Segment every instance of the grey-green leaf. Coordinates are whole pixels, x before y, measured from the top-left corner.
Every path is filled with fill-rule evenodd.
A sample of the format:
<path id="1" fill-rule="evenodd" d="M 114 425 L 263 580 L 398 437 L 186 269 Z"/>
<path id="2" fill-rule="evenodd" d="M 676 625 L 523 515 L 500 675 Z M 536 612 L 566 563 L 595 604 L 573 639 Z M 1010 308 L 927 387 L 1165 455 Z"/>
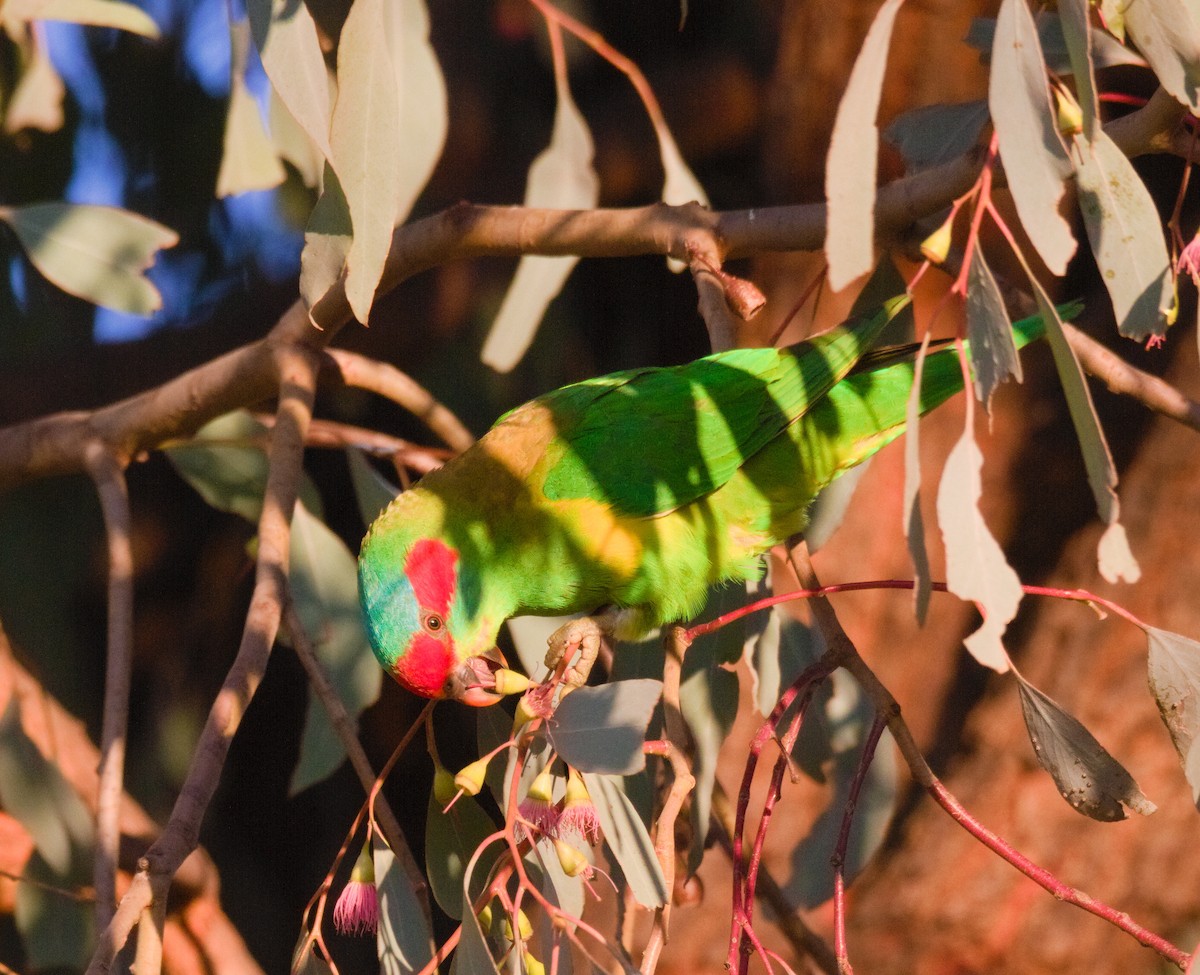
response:
<path id="1" fill-rule="evenodd" d="M 442 910 L 455 919 L 463 919 L 463 884 L 466 865 L 484 839 L 496 832 L 497 827 L 473 796 L 460 795 L 446 812 L 431 791 L 427 812 L 425 843 L 426 872 L 435 898 Z M 471 880 L 470 897 L 472 901 L 483 892 L 489 870 L 504 846 L 493 843 L 480 857 Z"/>
<path id="2" fill-rule="evenodd" d="M 248 22 L 236 20 L 231 26 L 231 86 L 225 126 L 222 158 L 217 180 L 216 196 L 225 197 L 249 191 L 271 189 L 284 181 L 285 173 L 274 147 L 266 132 L 257 104 L 245 81 L 246 63 L 251 42 Z"/>
<path id="3" fill-rule="evenodd" d="M 884 131 L 884 137 L 899 150 L 909 171 L 924 169 L 956 158 L 974 147 L 989 117 L 987 102 L 981 99 L 962 103 L 940 103 L 909 110 L 898 116 Z"/>
<path id="4" fill-rule="evenodd" d="M 695 780 L 691 807 L 692 841 L 688 856 L 688 873 L 694 873 L 699 866 L 706 848 L 713 786 L 716 780 L 717 764 L 720 749 L 731 729 L 738 710 L 739 681 L 736 674 L 716 666 L 696 668 L 682 683 L 680 689 L 680 709 L 691 733 L 694 748 L 693 773 Z"/>
<path id="5" fill-rule="evenodd" d="M 392 852 L 382 840 L 375 838 L 373 856 L 379 907 L 379 922 L 377 932 L 377 949 L 382 975 L 407 975 L 421 970 L 432 957 L 433 936 L 418 898 L 405 872 Z"/>
<path id="6" fill-rule="evenodd" d="M 1069 225 L 1058 210 L 1071 168 L 1060 136 L 1047 85 L 1046 69 L 1036 28 L 1026 0 L 1002 0 L 993 45 L 989 84 L 989 107 L 999 142 L 999 152 L 1021 223 L 1049 270 L 1061 276 L 1077 247 Z"/>
<path id="7" fill-rule="evenodd" d="M 598 687 L 584 687 L 573 692 L 560 703 L 549 725 L 549 732 L 553 745 L 564 761 L 581 771 L 623 775 L 635 773 L 644 767 L 643 740 L 653 711 L 661 695 L 662 685 L 660 681 L 645 679 L 612 682 Z"/>
<path id="8" fill-rule="evenodd" d="M 1120 6 L 1127 32 L 1151 66 L 1163 87 L 1179 101 L 1186 105 L 1195 113 L 1200 111 L 1200 32 L 1194 19 L 1192 6 L 1182 0 L 1125 0 Z"/>
<path id="9" fill-rule="evenodd" d="M 1148 665 L 1150 688 L 1182 763 L 1196 803 L 1200 809 L 1200 752 L 1197 746 L 1197 738 L 1200 731 L 1200 642 L 1173 632 L 1147 626 L 1149 649 Z"/>
<path id="10" fill-rule="evenodd" d="M 0 218 L 11 227 L 32 263 L 43 276 L 68 293 L 102 306 L 139 315 L 149 315 L 161 307 L 161 295 L 143 273 L 153 262 L 158 250 L 174 246 L 178 241 L 177 233 L 151 220 L 117 207 L 52 202 L 0 208 Z"/>
<path id="11" fill-rule="evenodd" d="M 1078 136 L 1074 140 L 1072 154 L 1077 180 L 1079 201 L 1090 244 L 1112 301 L 1120 333 L 1138 342 L 1165 333 L 1167 315 L 1173 296 L 1169 259 L 1158 214 L 1152 198 L 1128 159 L 1102 130 L 1097 130 L 1091 143 Z"/>
<path id="12" fill-rule="evenodd" d="M 1051 774 L 1063 798 L 1079 812 L 1093 819 L 1108 822 L 1126 819 L 1125 806 L 1142 815 L 1154 813 L 1156 806 L 1145 797 L 1128 771 L 1110 755 L 1081 723 L 1050 698 L 1017 675 L 1022 710 L 1029 735 L 1039 764 Z"/>
<path id="13" fill-rule="evenodd" d="M 56 892 L 36 885 L 40 883 L 60 887 L 69 881 L 51 868 L 35 849 L 26 863 L 23 873 L 24 882 L 17 884 L 14 919 L 26 953 L 26 970 L 40 972 L 68 970 L 82 971 L 86 966 L 95 944 L 94 908 L 91 904 L 67 898 Z"/>
<path id="14" fill-rule="evenodd" d="M 1047 66 L 1057 75 L 1071 74 L 1074 67 L 1064 35 L 1063 25 L 1053 16 L 1044 15 L 1037 18 L 1038 34 Z M 1147 66 L 1145 60 L 1124 44 L 1103 32 L 1095 32 L 1093 40 L 1093 63 L 1095 68 L 1105 68 L 1120 65 Z M 964 42 L 980 50 L 982 61 L 989 63 L 997 21 L 989 18 L 974 18 Z M 1123 0 L 1101 0 L 1101 7 L 1108 7 Z M 1109 28 L 1116 32 L 1110 13 L 1106 18 Z"/>
<path id="15" fill-rule="evenodd" d="M 471 911 L 466 911 L 463 920 L 461 937 L 450 968 L 450 975 L 499 975 L 499 971 L 489 949 L 485 935 L 475 914 Z"/>
<path id="16" fill-rule="evenodd" d="M 643 907 L 654 909 L 666 903 L 668 894 L 665 881 L 646 827 L 626 795 L 620 777 L 583 772 L 583 776 L 599 817 L 605 842 L 620 866 L 635 898 Z"/>
<path id="17" fill-rule="evenodd" d="M 292 543 L 290 563 L 290 584 L 296 610 L 318 657 L 353 722 L 357 722 L 360 713 L 378 698 L 383 675 L 366 640 L 358 596 L 356 560 L 343 541 L 299 501 L 292 520 Z M 345 758 L 345 749 L 333 728 L 323 705 L 311 694 L 297 765 L 290 787 L 293 795 L 335 771 Z"/>
<path id="18" fill-rule="evenodd" d="M 305 245 L 301 255 L 300 294 L 308 307 L 312 308 L 339 279 L 344 269 L 352 242 L 353 232 L 349 204 L 333 169 L 327 163 L 324 168 L 322 192 L 311 212 L 305 231 Z"/>
<path id="19" fill-rule="evenodd" d="M 924 523 L 920 495 L 921 477 L 919 443 L 920 400 L 924 363 L 929 344 L 928 332 L 915 361 L 913 386 L 906 406 L 905 463 L 903 495 L 904 529 L 907 546 L 913 566 L 914 580 L 913 596 L 915 616 L 920 626 L 924 626 L 931 595 L 931 572 L 926 544 Z"/>
<path id="20" fill-rule="evenodd" d="M 355 496 L 364 525 L 369 526 L 398 493 L 398 488 L 387 481 L 369 461 L 361 450 L 350 445 L 346 451 Z"/>
<path id="21" fill-rule="evenodd" d="M 966 311 L 971 360 L 974 368 L 974 386 L 977 398 L 990 410 L 991 397 L 998 385 L 1010 376 L 1020 382 L 1022 378 L 1021 365 L 1013 339 L 1011 326 L 1000 290 L 980 248 L 975 247 L 968 273 L 968 288 Z"/>
<path id="22" fill-rule="evenodd" d="M 1094 37 L 1091 29 L 1088 0 L 1060 0 L 1057 11 L 1065 48 L 1076 84 L 1076 96 L 1082 111 L 1084 136 L 1090 141 L 1093 137 L 1099 118 L 1099 106 L 1094 69 Z"/>

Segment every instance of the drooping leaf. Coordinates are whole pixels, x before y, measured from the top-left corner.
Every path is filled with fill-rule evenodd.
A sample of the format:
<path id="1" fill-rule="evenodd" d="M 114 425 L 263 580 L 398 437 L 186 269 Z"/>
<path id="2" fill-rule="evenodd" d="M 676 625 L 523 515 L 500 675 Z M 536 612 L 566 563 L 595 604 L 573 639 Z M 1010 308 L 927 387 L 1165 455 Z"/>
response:
<path id="1" fill-rule="evenodd" d="M 333 975 L 332 969 L 327 961 L 312 951 L 312 944 L 308 938 L 308 932 L 304 931 L 301 936 L 293 952 L 290 970 L 291 975 Z"/>
<path id="2" fill-rule="evenodd" d="M 393 177 L 397 184 L 395 223 L 404 222 L 427 183 L 444 147 L 448 125 L 447 95 L 445 82 L 434 50 L 429 40 L 430 20 L 425 0 L 389 0 L 384 6 L 384 23 L 394 72 L 395 86 L 399 96 L 399 129 L 403 150 L 394 162 L 397 170 Z"/>
<path id="3" fill-rule="evenodd" d="M 600 820 L 605 843 L 620 866 L 637 902 L 644 907 L 654 909 L 666 903 L 668 892 L 650 837 L 642 820 L 626 795 L 620 777 L 583 772 L 583 776 Z"/>
<path id="4" fill-rule="evenodd" d="M 1099 570 L 1109 583 L 1124 579 L 1134 583 L 1140 576 L 1140 569 L 1130 550 L 1122 527 L 1119 523 L 1119 503 L 1115 490 L 1117 482 L 1116 470 L 1093 404 L 1089 388 L 1077 358 L 1065 335 L 1059 313 L 1022 257 L 1022 262 L 1041 315 L 1046 325 L 1046 333 L 1083 457 L 1090 486 L 1101 518 L 1108 526 L 1099 546 Z"/>
<path id="5" fill-rule="evenodd" d="M 1087 0 L 1062 0 L 1058 5 L 1057 12 L 1065 47 L 1076 85 L 1076 97 L 1081 107 L 1083 122 L 1083 132 L 1086 139 L 1091 140 L 1099 120 L 1099 106 L 1094 69 L 1094 42 Z"/>
<path id="6" fill-rule="evenodd" d="M 442 910 L 455 919 L 462 920 L 465 867 L 483 840 L 498 829 L 473 796 L 460 795 L 448 811 L 443 811 L 441 804 L 431 790 L 427 813 L 425 841 L 425 865 L 432 892 Z M 472 902 L 484 889 L 488 872 L 502 849 L 502 845 L 493 844 L 481 857 L 472 876 L 470 894 Z"/>
<path id="7" fill-rule="evenodd" d="M 1103 25 L 1123 44 L 1125 40 L 1125 23 L 1124 14 L 1125 0 L 1099 0 L 1097 5 Z"/>
<path id="8" fill-rule="evenodd" d="M 910 172 L 922 169 L 955 159 L 973 147 L 989 118 L 987 102 L 981 99 L 964 103 L 936 104 L 909 110 L 898 116 L 884 131 L 884 137 L 900 151 Z"/>
<path id="9" fill-rule="evenodd" d="M 265 71 L 275 91 L 291 115 L 326 160 L 333 158 L 329 137 L 331 108 L 329 72 L 321 48 L 315 23 L 306 4 L 300 0 L 247 0 L 246 5 L 254 41 Z"/>
<path id="10" fill-rule="evenodd" d="M 804 537 L 810 553 L 815 553 L 826 544 L 840 526 L 854 496 L 859 483 L 865 474 L 873 458 L 869 458 L 837 477 L 818 494 L 809 508 L 809 522 L 804 531 Z"/>
<path id="11" fill-rule="evenodd" d="M 246 85 L 245 74 L 251 40 L 249 24 L 244 20 L 230 24 L 231 46 L 231 76 L 230 99 L 227 111 L 222 158 L 217 181 L 216 196 L 225 197 L 249 191 L 271 189 L 284 181 L 285 173 L 274 148 L 264 128 L 256 101 Z"/>
<path id="12" fill-rule="evenodd" d="M 358 321 L 366 324 L 389 250 L 400 199 L 400 186 L 397 180 L 397 162 L 404 149 L 400 127 L 400 100 L 388 38 L 385 10 L 386 0 L 354 0 L 342 29 L 338 50 L 338 95 L 332 112 L 331 137 L 334 165 L 347 202 L 354 233 L 346 262 L 345 292 L 348 303 Z"/>
<path id="13" fill-rule="evenodd" d="M 1148 659 L 1149 683 L 1161 715 L 1179 755 L 1196 804 L 1200 809 L 1200 750 L 1195 745 L 1200 728 L 1200 643 L 1182 635 L 1148 626 L 1149 655 Z"/>
<path id="14" fill-rule="evenodd" d="M 623 775 L 637 772 L 645 766 L 642 745 L 648 723 L 661 694 L 661 681 L 641 679 L 613 682 L 597 687 L 583 687 L 573 692 L 560 703 L 549 725 L 549 733 L 555 748 L 564 761 L 581 771 Z"/>
<path id="15" fill-rule="evenodd" d="M 1200 32 L 1190 4 L 1181 0 L 1125 0 L 1119 6 L 1126 30 L 1157 76 L 1160 83 L 1169 93 L 1195 113 L 1200 111 Z"/>
<path id="16" fill-rule="evenodd" d="M 92 904 L 71 899 L 37 884 L 59 887 L 84 883 L 84 879 L 78 876 L 72 883 L 52 869 L 35 849 L 28 860 L 22 873 L 26 882 L 18 883 L 13 917 L 24 948 L 28 970 L 41 972 L 52 971 L 82 971 L 87 964 L 95 945 L 95 913 Z"/>
<path id="17" fill-rule="evenodd" d="M 135 5 L 117 0 L 6 0 L 3 10 L 3 18 L 10 22 L 41 20 L 63 21 L 101 27 L 112 27 L 154 39 L 160 36 L 159 28 L 151 17 Z"/>
<path id="18" fill-rule="evenodd" d="M 161 307 L 161 295 L 143 273 L 152 263 L 158 250 L 174 246 L 178 241 L 176 232 L 142 216 L 114 207 L 53 202 L 0 208 L 0 218 L 11 227 L 34 266 L 46 278 L 66 292 L 96 304 L 133 314 L 148 315 Z"/>
<path id="19" fill-rule="evenodd" d="M 1073 73 L 1073 64 L 1069 53 L 1062 23 L 1055 16 L 1043 15 L 1036 18 L 1038 34 L 1047 66 L 1057 75 L 1068 75 Z M 1146 66 L 1146 62 L 1134 51 L 1115 39 L 1101 32 L 1096 32 L 1093 41 L 1093 63 L 1095 68 L 1105 68 L 1119 65 Z M 981 61 L 989 62 L 997 21 L 989 18 L 974 18 L 963 42 L 981 51 Z M 1102 8 L 1126 0 L 1100 0 Z"/>
<path id="20" fill-rule="evenodd" d="M 350 445 L 346 451 L 355 496 L 364 525 L 369 526 L 398 493 L 398 489 L 388 481 L 367 459 L 361 450 Z"/>
<path id="21" fill-rule="evenodd" d="M 999 142 L 999 151 L 1021 223 L 1048 268 L 1055 274 L 1063 275 L 1077 246 L 1069 225 L 1059 211 L 1071 166 L 1060 136 L 1047 85 L 1046 69 L 1036 28 L 1026 0 L 1002 0 L 993 45 L 989 84 L 989 107 Z"/>
<path id="22" fill-rule="evenodd" d="M 739 682 L 736 674 L 716 666 L 696 667 L 681 683 L 679 700 L 681 712 L 691 733 L 693 748 L 692 772 L 695 778 L 691 805 L 692 841 L 688 856 L 688 874 L 695 873 L 705 852 L 711 808 L 712 791 L 716 780 L 717 764 L 720 749 L 731 729 L 737 713 Z"/>
<path id="23" fill-rule="evenodd" d="M 322 191 L 310 215 L 305 231 L 305 245 L 301 255 L 300 293 L 310 310 L 339 279 L 344 269 L 353 238 L 353 231 L 349 204 L 333 169 L 326 164 L 324 170 Z"/>
<path id="24" fill-rule="evenodd" d="M 914 578 L 913 597 L 915 617 L 922 627 L 926 619 L 931 593 L 931 573 L 926 545 L 924 521 L 920 498 L 921 479 L 919 441 L 920 417 L 920 400 L 925 358 L 928 351 L 930 335 L 927 331 L 915 362 L 913 384 L 906 408 L 905 447 L 905 469 L 903 491 L 904 529 L 908 551 L 912 561 Z"/>
<path id="25" fill-rule="evenodd" d="M 450 969 L 450 975 L 499 975 L 499 971 L 489 949 L 485 935 L 475 914 L 471 911 L 466 911 L 463 920 L 462 932 L 458 948 L 455 952 Z"/>
<path id="26" fill-rule="evenodd" d="M 570 877 L 564 872 L 552 842 L 543 837 L 537 841 L 536 851 L 531 850 L 527 858 L 539 880 L 538 887 L 548 899 L 572 916 L 581 917 L 585 908 L 586 896 L 582 876 Z M 591 862 L 595 859 L 586 844 L 581 846 L 576 837 L 568 837 L 566 841 Z"/>
<path id="27" fill-rule="evenodd" d="M 981 250 L 975 248 L 968 273 L 968 291 L 966 305 L 967 330 L 970 343 L 970 353 L 974 371 L 974 386 L 977 398 L 990 410 L 991 397 L 998 385 L 1010 376 L 1022 382 L 1021 365 L 1013 339 L 1011 326 L 1000 290 Z"/>
<path id="28" fill-rule="evenodd" d="M 1169 259 L 1158 214 L 1151 196 L 1129 160 L 1102 130 L 1097 130 L 1091 143 L 1078 136 L 1074 139 L 1072 153 L 1078 187 L 1079 202 L 1091 247 L 1112 301 L 1120 333 L 1138 342 L 1165 332 L 1165 316 L 1172 303 L 1172 283 Z"/>
<path id="29" fill-rule="evenodd" d="M 573 101 L 564 70 L 556 72 L 557 106 L 550 144 L 530 165 L 525 198 L 525 206 L 564 209 L 592 209 L 599 199 L 599 179 L 592 165 L 594 146 L 586 122 Z M 481 352 L 482 362 L 501 372 L 509 372 L 525 354 L 550 303 L 558 294 L 578 259 L 572 256 L 524 255 L 521 260 Z"/>
<path id="30" fill-rule="evenodd" d="M 356 560 L 343 541 L 298 500 L 293 516 L 290 567 L 290 585 L 295 608 L 316 653 L 353 722 L 378 698 L 383 675 L 366 640 L 358 596 Z M 345 760 L 345 750 L 319 700 L 311 694 L 297 764 L 290 786 L 292 795 L 328 776 Z"/>
<path id="31" fill-rule="evenodd" d="M 280 159 L 292 165 L 297 171 L 306 187 L 319 188 L 325 160 L 321 152 L 284 104 L 276 89 L 272 86 L 269 93 L 267 129 L 273 146 Z"/>
<path id="32" fill-rule="evenodd" d="M 879 133 L 876 122 L 893 26 L 903 0 L 885 0 L 876 15 L 857 57 L 835 119 L 826 167 L 825 188 L 828 215 L 825 245 L 829 284 L 832 290 L 839 291 L 874 266 L 874 217 Z"/>
<path id="33" fill-rule="evenodd" d="M 382 975 L 407 975 L 421 970 L 433 956 L 433 935 L 419 900 L 406 874 L 393 853 L 383 841 L 377 838 L 373 847 L 373 857 L 379 908 L 379 922 L 377 932 L 377 949 Z"/>
<path id="34" fill-rule="evenodd" d="M 244 410 L 237 410 L 212 420 L 198 431 L 191 440 L 165 447 L 164 452 L 178 472 L 211 506 L 237 515 L 256 524 L 261 511 L 268 470 L 268 462 L 264 450 L 267 440 L 267 429 Z M 319 495 L 310 479 L 305 474 L 301 480 L 299 495 L 308 510 L 319 516 L 322 509 Z"/>
<path id="35" fill-rule="evenodd" d="M 707 207 L 709 202 L 706 192 L 684 160 L 671 133 L 664 123 L 655 122 L 652 118 L 659 146 L 661 163 L 664 171 L 664 183 L 661 199 L 665 204 L 679 206 L 694 202 Z M 675 273 L 681 272 L 687 265 L 675 257 L 667 257 L 668 268 Z"/>
<path id="36" fill-rule="evenodd" d="M 981 627 L 965 639 L 964 645 L 980 663 L 1001 673 L 1009 668 L 1009 660 L 1000 639 L 1014 615 L 1022 597 L 1021 584 L 983 520 L 978 504 L 982 489 L 980 475 L 982 456 L 970 430 L 966 428 L 948 457 L 939 487 L 937 510 L 946 550 L 948 590 L 963 599 L 976 602 L 985 618 Z"/>
<path id="37" fill-rule="evenodd" d="M 65 86 L 37 34 L 31 34 L 28 45 L 28 60 L 8 103 L 4 116 L 4 131 L 11 134 L 27 129 L 33 129 L 46 132 L 55 132 L 62 128 Z"/>
<path id="38" fill-rule="evenodd" d="M 476 714 L 476 734 L 477 754 L 482 755 L 490 753 L 512 737 L 512 719 L 501 707 L 479 708 Z M 501 810 L 507 810 L 507 788 L 505 756 L 500 755 L 489 763 L 486 774 L 486 783 Z"/>
<path id="39" fill-rule="evenodd" d="M 1156 807 L 1144 796 L 1131 776 L 1099 743 L 1083 725 L 1053 700 L 1031 685 L 1018 674 L 1018 686 L 1023 714 L 1038 763 L 1051 774 L 1063 798 L 1079 812 L 1093 819 L 1108 822 L 1126 819 L 1125 806 L 1143 816 L 1153 813 Z"/>

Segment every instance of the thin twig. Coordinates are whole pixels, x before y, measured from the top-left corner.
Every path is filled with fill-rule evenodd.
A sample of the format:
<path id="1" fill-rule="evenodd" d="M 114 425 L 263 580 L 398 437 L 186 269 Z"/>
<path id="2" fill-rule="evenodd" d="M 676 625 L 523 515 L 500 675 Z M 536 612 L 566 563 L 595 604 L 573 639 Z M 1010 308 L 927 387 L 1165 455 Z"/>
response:
<path id="1" fill-rule="evenodd" d="M 656 910 L 653 927 L 643 952 L 640 969 L 641 975 L 654 975 L 661 953 L 669 938 L 670 909 L 674 891 L 676 852 L 674 834 L 676 821 L 685 801 L 695 787 L 695 780 L 685 755 L 673 742 L 667 741 L 645 742 L 645 753 L 665 757 L 670 763 L 673 778 L 671 786 L 656 819 L 654 845 L 657 858 L 662 869 L 667 896 L 667 902 Z"/>
<path id="2" fill-rule="evenodd" d="M 155 898 L 165 899 L 170 879 L 187 856 L 197 847 L 202 820 L 215 791 L 231 741 L 262 678 L 279 625 L 285 593 L 290 545 L 290 517 L 296 503 L 305 436 L 315 394 L 317 361 L 310 351 L 292 345 L 277 349 L 279 402 L 270 455 L 270 464 L 259 530 L 259 545 L 255 585 L 239 651 L 210 710 L 187 777 L 165 829 L 143 858 L 143 863 L 102 936 L 88 968 L 89 975 L 107 974 L 135 924 Z"/>
<path id="3" fill-rule="evenodd" d="M 97 490 L 105 526 L 108 552 L 108 575 L 106 672 L 102 723 L 93 879 L 96 896 L 96 915 L 98 930 L 107 927 L 116 905 L 116 887 L 121 832 L 120 823 L 133 650 L 133 563 L 128 488 L 121 465 L 103 444 L 96 442 L 87 451 L 88 468 Z"/>

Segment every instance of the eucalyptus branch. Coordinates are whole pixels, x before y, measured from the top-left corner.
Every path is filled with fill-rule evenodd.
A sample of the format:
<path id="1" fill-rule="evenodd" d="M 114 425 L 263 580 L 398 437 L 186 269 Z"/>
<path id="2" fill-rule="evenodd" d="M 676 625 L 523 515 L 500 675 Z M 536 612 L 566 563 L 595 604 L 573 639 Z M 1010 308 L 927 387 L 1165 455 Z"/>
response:
<path id="1" fill-rule="evenodd" d="M 106 531 L 108 554 L 107 641 L 105 687 L 101 735 L 95 854 L 93 868 L 97 925 L 101 930 L 110 922 L 116 903 L 116 889 L 120 841 L 120 824 L 133 651 L 133 560 L 130 534 L 131 524 L 128 489 L 121 465 L 103 445 L 95 443 L 88 449 L 86 457 L 89 471 L 96 486 Z"/>
<path id="2" fill-rule="evenodd" d="M 298 346 L 283 346 L 276 349 L 279 398 L 276 424 L 273 430 L 269 471 L 260 521 L 256 581 L 239 651 L 212 705 L 187 776 L 165 830 L 147 852 L 137 875 L 102 935 L 87 971 L 91 975 L 109 972 L 118 953 L 145 909 L 157 898 L 164 901 L 171 877 L 198 844 L 201 822 L 214 793 L 233 736 L 263 676 L 280 620 L 285 593 L 290 545 L 290 518 L 296 502 L 306 432 L 315 396 L 317 361 L 310 351 Z"/>

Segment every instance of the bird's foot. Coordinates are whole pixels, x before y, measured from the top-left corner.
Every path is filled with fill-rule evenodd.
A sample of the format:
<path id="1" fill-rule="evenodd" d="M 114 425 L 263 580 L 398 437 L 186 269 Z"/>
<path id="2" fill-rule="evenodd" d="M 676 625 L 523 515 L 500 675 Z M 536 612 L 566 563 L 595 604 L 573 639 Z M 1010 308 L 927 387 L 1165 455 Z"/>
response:
<path id="1" fill-rule="evenodd" d="M 552 671 L 567 664 L 571 665 L 562 673 L 562 681 L 566 689 L 572 690 L 584 685 L 599 653 L 604 638 L 612 634 L 616 621 L 615 611 L 609 610 L 596 615 L 569 620 L 555 631 L 549 638 L 545 664 Z"/>

